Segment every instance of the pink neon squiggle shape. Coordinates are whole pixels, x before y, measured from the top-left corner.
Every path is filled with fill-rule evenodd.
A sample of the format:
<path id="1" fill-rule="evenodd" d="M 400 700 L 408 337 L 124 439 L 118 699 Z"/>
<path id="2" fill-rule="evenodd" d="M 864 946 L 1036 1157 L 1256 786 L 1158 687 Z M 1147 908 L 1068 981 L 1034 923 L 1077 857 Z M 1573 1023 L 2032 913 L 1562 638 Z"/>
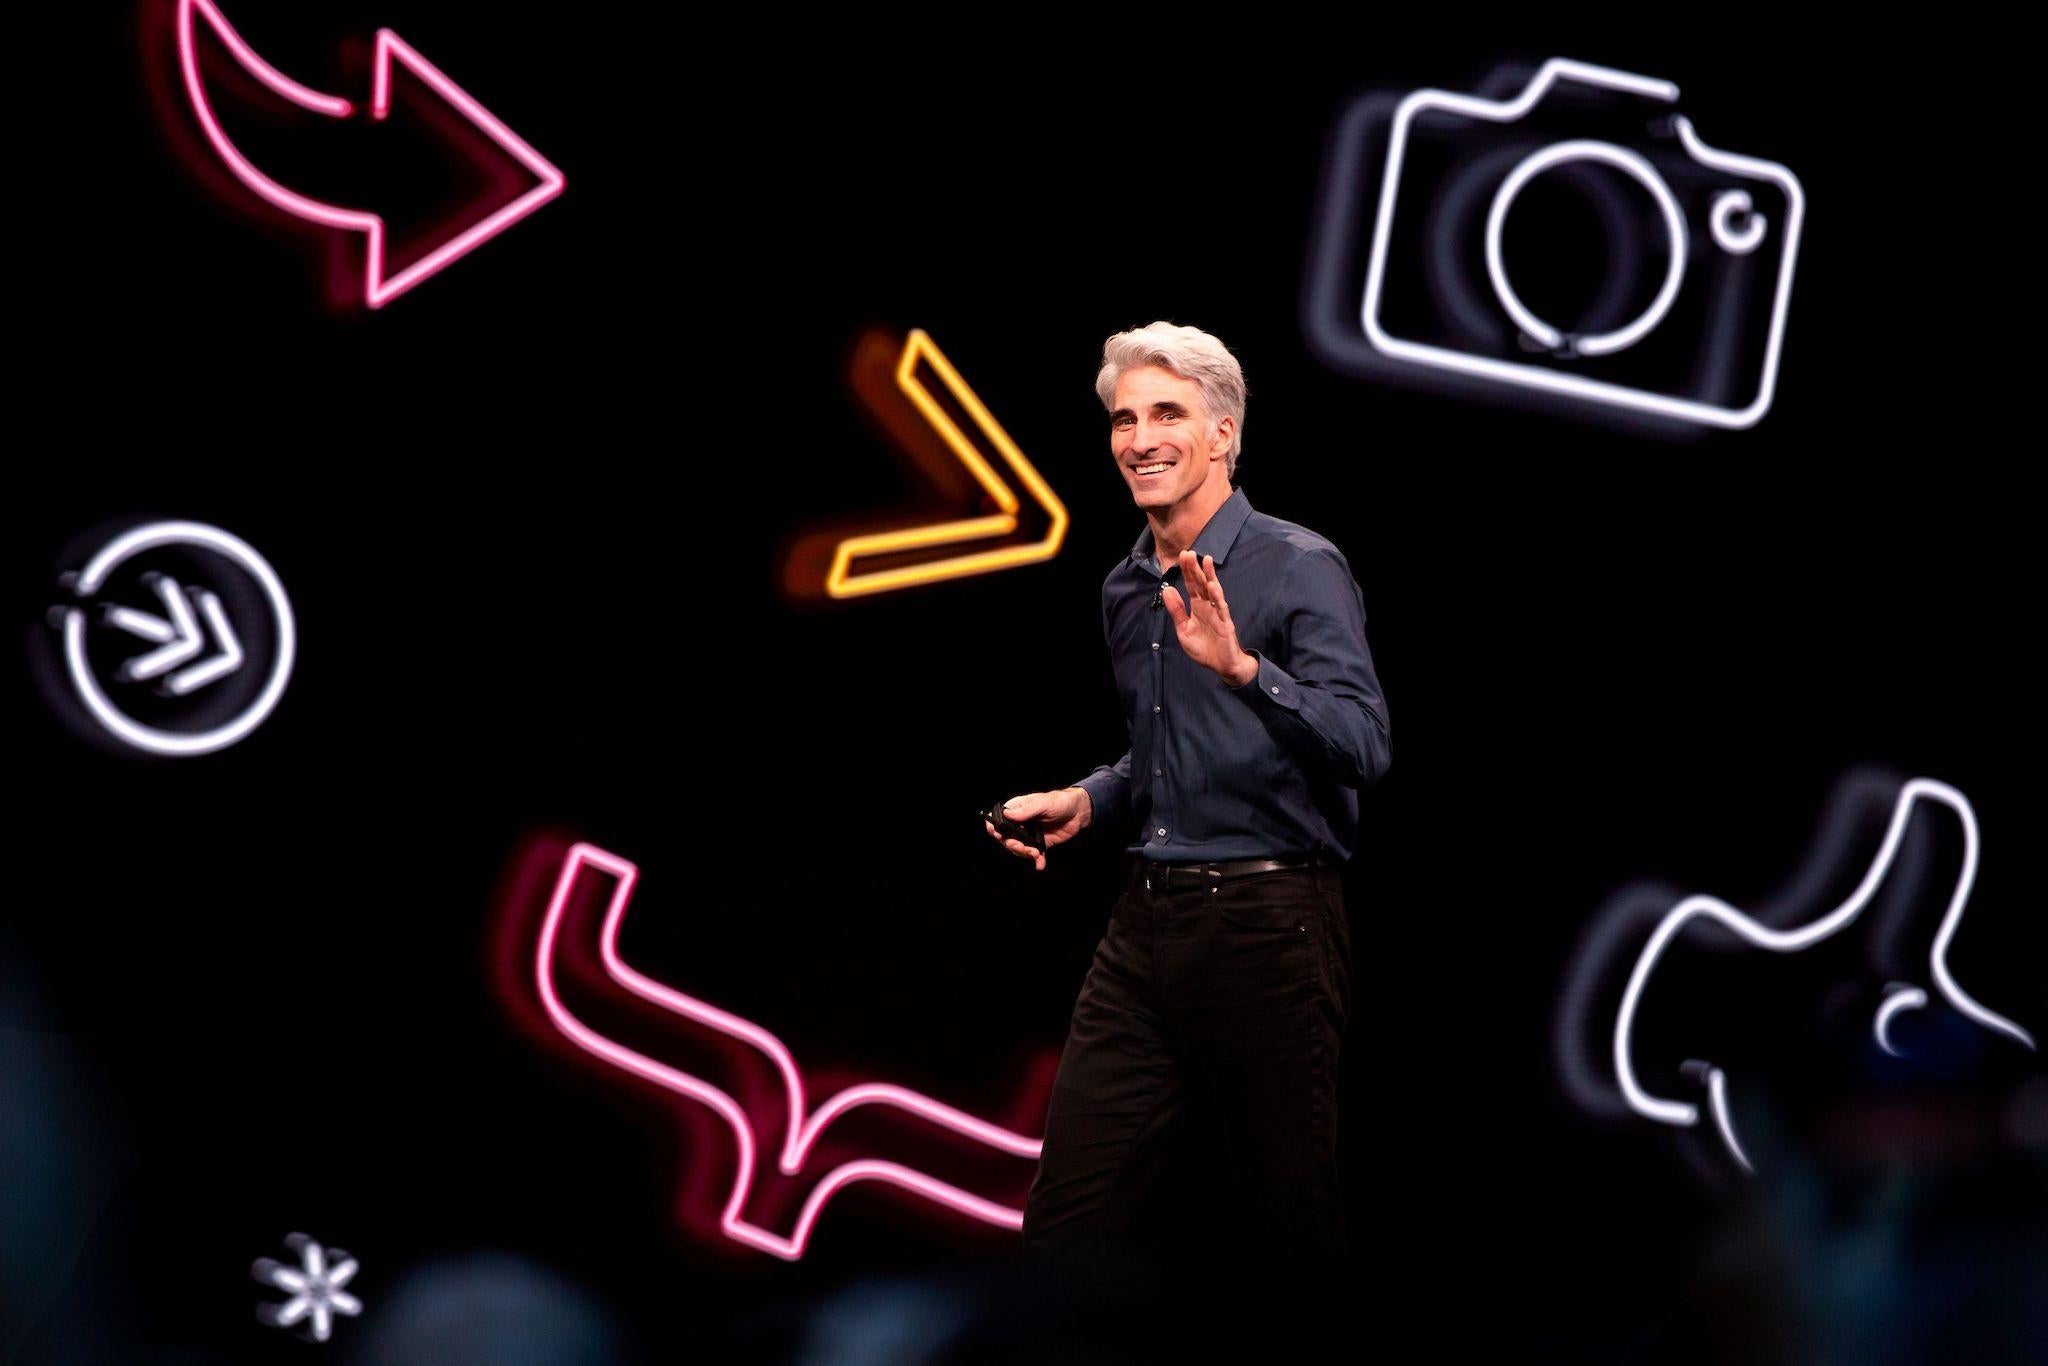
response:
<path id="1" fill-rule="evenodd" d="M 617 879 L 601 930 L 600 951 L 607 974 L 636 995 L 766 1053 L 780 1073 L 790 1100 L 788 1132 L 778 1162 L 785 1175 L 796 1175 L 820 1135 L 836 1118 L 861 1105 L 884 1104 L 912 1113 L 950 1131 L 1017 1156 L 1036 1159 L 1042 1144 L 910 1090 L 886 1083 L 864 1083 L 839 1092 L 806 1119 L 802 1077 L 790 1050 L 767 1029 L 645 977 L 618 958 L 617 936 L 639 872 L 635 863 L 586 843 L 570 848 L 556 883 L 537 942 L 536 983 L 545 1009 L 556 1026 L 580 1047 L 611 1064 L 715 1110 L 733 1132 L 739 1153 L 735 1179 L 720 1220 L 721 1231 L 732 1239 L 790 1261 L 801 1258 L 820 1212 L 834 1193 L 857 1180 L 878 1180 L 909 1190 L 945 1207 L 998 1227 L 1021 1229 L 1023 1211 L 973 1194 L 927 1174 L 886 1160 L 857 1160 L 840 1165 L 825 1176 L 806 1199 L 789 1238 L 745 1221 L 741 1213 L 753 1185 L 756 1143 L 752 1123 L 734 1097 L 699 1078 L 649 1058 L 596 1032 L 573 1015 L 561 1001 L 553 980 L 555 945 L 569 895 L 585 866 L 596 867 Z"/>
<path id="2" fill-rule="evenodd" d="M 177 0 L 176 29 L 181 73 L 189 101 L 206 137 L 236 177 L 265 200 L 294 217 L 366 235 L 365 303 L 374 310 L 402 295 L 560 195 L 567 186 L 562 172 L 392 30 L 379 29 L 374 47 L 371 117 L 380 122 L 389 114 L 391 64 L 396 59 L 536 176 L 539 184 L 394 275 L 386 276 L 386 225 L 380 215 L 329 204 L 292 191 L 258 169 L 227 136 L 213 110 L 198 71 L 194 16 L 203 20 L 245 70 L 273 92 L 306 109 L 337 118 L 350 117 L 356 108 L 345 99 L 315 91 L 289 78 L 268 63 L 243 39 L 212 0 Z"/>

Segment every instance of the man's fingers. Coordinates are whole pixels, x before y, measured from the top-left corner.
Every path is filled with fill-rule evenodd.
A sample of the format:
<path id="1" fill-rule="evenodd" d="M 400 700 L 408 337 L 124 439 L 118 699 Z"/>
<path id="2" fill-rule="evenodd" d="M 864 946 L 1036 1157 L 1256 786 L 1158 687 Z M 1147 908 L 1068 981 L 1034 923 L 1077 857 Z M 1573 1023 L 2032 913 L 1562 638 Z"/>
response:
<path id="1" fill-rule="evenodd" d="M 1042 863 L 1042 856 L 1034 849 L 1018 841 L 1002 835 L 985 818 L 984 827 L 992 838 L 997 839 L 1007 851 L 1021 856 L 1032 857 Z"/>
<path id="2" fill-rule="evenodd" d="M 1197 567 L 1197 579 L 1201 585 L 1203 597 L 1216 614 L 1221 614 L 1227 611 L 1227 605 L 1224 599 L 1219 579 L 1214 570 L 1213 556 L 1202 558 Z"/>

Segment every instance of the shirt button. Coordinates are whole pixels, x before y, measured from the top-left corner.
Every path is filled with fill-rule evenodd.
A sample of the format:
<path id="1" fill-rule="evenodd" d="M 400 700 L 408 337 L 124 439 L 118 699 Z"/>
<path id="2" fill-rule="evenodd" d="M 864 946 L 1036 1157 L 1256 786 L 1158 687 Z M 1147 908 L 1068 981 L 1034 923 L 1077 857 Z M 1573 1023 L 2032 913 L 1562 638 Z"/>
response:
<path id="1" fill-rule="evenodd" d="M 1155 776 L 1163 776 L 1163 768 L 1154 768 Z"/>
<path id="2" fill-rule="evenodd" d="M 1271 687 L 1271 692 L 1277 695 L 1280 690 L 1278 686 L 1275 685 Z"/>
<path id="3" fill-rule="evenodd" d="M 1167 832 L 1165 828 L 1161 827 L 1156 832 L 1159 837 L 1163 838 L 1166 836 Z"/>
<path id="4" fill-rule="evenodd" d="M 1154 710 L 1155 714 L 1161 712 L 1161 708 L 1159 705 L 1155 705 Z"/>

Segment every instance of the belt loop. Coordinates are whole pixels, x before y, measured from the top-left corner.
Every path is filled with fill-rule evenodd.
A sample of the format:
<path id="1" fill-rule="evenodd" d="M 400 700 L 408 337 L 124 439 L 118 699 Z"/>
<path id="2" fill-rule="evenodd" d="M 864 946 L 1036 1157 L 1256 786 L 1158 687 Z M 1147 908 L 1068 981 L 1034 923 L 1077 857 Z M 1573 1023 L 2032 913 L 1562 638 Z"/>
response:
<path id="1" fill-rule="evenodd" d="M 1318 839 L 1314 845 L 1310 858 L 1310 864 L 1313 885 L 1319 901 L 1322 895 L 1321 880 L 1323 843 Z"/>

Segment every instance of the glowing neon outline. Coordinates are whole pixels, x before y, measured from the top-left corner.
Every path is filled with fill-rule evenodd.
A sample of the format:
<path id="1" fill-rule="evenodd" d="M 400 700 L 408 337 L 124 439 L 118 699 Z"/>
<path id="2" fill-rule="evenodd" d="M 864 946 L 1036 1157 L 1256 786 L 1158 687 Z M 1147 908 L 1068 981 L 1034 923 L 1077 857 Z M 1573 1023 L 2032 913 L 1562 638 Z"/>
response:
<path id="1" fill-rule="evenodd" d="M 218 597 L 210 591 L 198 590 L 199 608 L 220 646 L 220 652 L 211 659 L 182 670 L 167 680 L 166 688 L 175 696 L 183 696 L 232 673 L 240 667 L 245 658 L 238 639 Z"/>
<path id="2" fill-rule="evenodd" d="M 191 733 L 166 731 L 134 721 L 112 703 L 93 676 L 85 654 L 86 615 L 81 607 L 67 607 L 63 619 L 66 665 L 76 692 L 101 725 L 127 743 L 154 753 L 180 757 L 212 752 L 237 743 L 266 719 L 277 704 L 288 682 L 296 651 L 296 625 L 283 584 L 266 560 L 244 540 L 216 527 L 187 520 L 142 524 L 104 545 L 76 580 L 75 591 L 82 598 L 96 593 L 112 570 L 131 556 L 163 544 L 194 544 L 233 560 L 254 578 L 270 603 L 278 627 L 277 656 L 259 696 L 236 717 L 214 729 Z"/>
<path id="3" fill-rule="evenodd" d="M 1612 354 L 1630 346 L 1655 327 L 1673 305 L 1687 266 L 1687 235 L 1683 216 L 1667 183 L 1647 159 L 1629 149 L 1602 140 L 1578 139 L 1550 144 L 1524 158 L 1503 181 L 1492 201 L 1486 225 L 1485 250 L 1488 271 L 1498 299 L 1523 332 L 1551 350 L 1568 345 L 1575 353 L 1592 356 Z M 1664 282 L 1648 308 L 1627 326 L 1602 334 L 1567 338 L 1528 309 L 1509 280 L 1503 257 L 1502 238 L 1506 215 L 1525 184 L 1550 167 L 1575 160 L 1591 160 L 1621 169 L 1647 188 L 1657 202 L 1670 238 L 1670 262 Z"/>
<path id="4" fill-rule="evenodd" d="M 251 1274 L 259 1282 L 287 1292 L 291 1297 L 283 1303 L 258 1305 L 257 1314 L 264 1324 L 287 1329 L 311 1314 L 310 1339 L 325 1343 L 331 1336 L 334 1315 L 360 1316 L 362 1302 L 344 1288 L 359 1271 L 358 1261 L 340 1248 L 328 1249 L 301 1232 L 288 1235 L 284 1244 L 301 1255 L 301 1267 L 294 1269 L 267 1257 L 254 1261 Z M 326 1258 L 330 1251 L 341 1259 L 330 1267 Z"/>
<path id="5" fill-rule="evenodd" d="M 896 371 L 896 382 L 1001 510 L 999 514 L 850 537 L 839 542 L 825 583 L 831 597 L 845 598 L 1047 560 L 1058 553 L 1070 520 L 1063 503 L 923 329 L 910 331 Z M 855 557 L 1013 534 L 1018 524 L 1019 499 L 914 374 L 919 358 L 928 361 L 946 387 L 1038 503 L 1050 514 L 1051 524 L 1041 540 L 859 575 L 848 572 Z"/>
<path id="6" fill-rule="evenodd" d="M 1931 975 L 1944 997 L 1960 1012 L 1985 1027 L 2010 1036 L 2032 1051 L 2037 1047 L 2032 1035 L 2014 1022 L 1989 1010 L 1962 991 L 1948 970 L 1946 956 L 1974 883 L 1979 855 L 1979 833 L 1974 811 L 1964 794 L 1947 784 L 1922 776 L 1906 783 L 1898 796 L 1884 840 L 1863 880 L 1842 904 L 1806 925 L 1790 930 L 1776 930 L 1746 915 L 1722 900 L 1703 894 L 1684 898 L 1665 915 L 1637 958 L 1618 1010 L 1613 1041 L 1613 1061 L 1625 1102 L 1638 1114 L 1661 1123 L 1687 1128 L 1697 1123 L 1700 1111 L 1694 1105 L 1648 1095 L 1638 1084 L 1632 1064 L 1630 1036 L 1643 988 L 1665 947 L 1691 919 L 1705 917 L 1726 926 L 1752 945 L 1779 953 L 1796 952 L 1837 932 L 1853 921 L 1875 893 L 1893 861 L 1914 803 L 1924 796 L 1956 812 L 1964 834 L 1963 864 L 1930 950 Z M 1724 1095 L 1714 1094 L 1716 1067 L 1709 1074 L 1710 1096 L 1725 1143 L 1745 1168 L 1749 1168 L 1726 1112 Z M 1878 1024 L 1880 1043 L 1886 1008 L 1880 1007 Z"/>
<path id="7" fill-rule="evenodd" d="M 167 576 L 157 575 L 154 586 L 171 615 L 168 621 L 125 607 L 107 607 L 102 618 L 107 624 L 159 644 L 161 648 L 125 661 L 118 673 L 125 681 L 145 681 L 178 667 L 201 653 L 206 640 L 181 586 Z M 203 589 L 197 591 L 200 610 L 221 649 L 212 659 L 184 668 L 167 680 L 166 689 L 172 695 L 183 696 L 234 672 L 245 662 L 245 654 L 217 596 Z"/>
<path id="8" fill-rule="evenodd" d="M 132 634 L 163 642 L 160 648 L 124 661 L 118 672 L 125 681 L 145 681 L 179 666 L 197 656 L 204 648 L 205 638 L 198 629 L 198 620 L 180 586 L 167 576 L 156 576 L 152 585 L 169 615 L 168 619 L 155 618 L 126 607 L 109 609 L 103 618 L 106 622 Z"/>
<path id="9" fill-rule="evenodd" d="M 1727 1101 L 1725 1072 L 1722 1068 L 1709 1066 L 1706 1076 L 1710 1106 L 1720 1135 L 1727 1148 L 1744 1170 L 1753 1175 L 1755 1170 L 1738 1141 Z"/>
<path id="10" fill-rule="evenodd" d="M 1391 225 L 1409 126 L 1420 111 L 1434 107 L 1499 124 L 1523 117 L 1561 77 L 1671 103 L 1679 97 L 1676 84 L 1568 59 L 1547 60 L 1519 95 L 1510 100 L 1489 100 L 1437 89 L 1414 90 L 1399 103 L 1391 129 L 1361 313 L 1364 330 L 1373 347 L 1397 359 L 1652 414 L 1731 429 L 1749 428 L 1763 417 L 1773 401 L 1792 284 L 1805 211 L 1804 191 L 1797 177 L 1781 164 L 1719 151 L 1701 142 L 1686 117 L 1673 115 L 1673 124 L 1689 156 L 1713 169 L 1772 182 L 1785 193 L 1789 205 L 1785 240 L 1758 393 L 1751 403 L 1740 409 L 1667 396 L 1534 366 L 1482 357 L 1392 337 L 1380 324 L 1378 316 Z"/>
<path id="11" fill-rule="evenodd" d="M 288 78 L 261 58 L 234 29 L 212 0 L 178 0 L 176 27 L 180 67 L 188 99 L 206 137 L 237 178 L 271 204 L 298 218 L 367 235 L 365 301 L 372 310 L 381 308 L 559 196 L 567 186 L 564 174 L 391 29 L 379 29 L 375 35 L 371 118 L 381 122 L 389 113 L 391 62 L 396 59 L 541 180 L 537 186 L 386 279 L 386 224 L 379 214 L 338 207 L 291 191 L 257 169 L 227 136 L 214 113 L 198 71 L 193 15 L 200 15 L 246 71 L 278 95 L 314 112 L 337 118 L 351 117 L 356 107 L 341 97 L 322 94 Z"/>
<path id="12" fill-rule="evenodd" d="M 1766 216 L 1754 210 L 1754 201 L 1746 190 L 1729 190 L 1718 193 L 1712 202 L 1709 216 L 1711 232 L 1717 244 L 1732 255 L 1746 255 L 1760 245 L 1768 227 Z M 1738 230 L 1730 228 L 1728 219 L 1743 214 L 1748 219 L 1746 229 Z"/>
<path id="13" fill-rule="evenodd" d="M 608 976 L 636 995 L 766 1053 L 780 1073 L 789 1102 L 789 1124 L 777 1164 L 784 1175 L 796 1175 L 826 1126 L 860 1105 L 890 1105 L 1014 1156 L 1036 1159 L 1042 1144 L 915 1092 L 887 1083 L 862 1083 L 837 1093 L 806 1118 L 803 1080 L 792 1053 L 776 1036 L 763 1027 L 645 977 L 619 959 L 616 938 L 638 876 L 637 864 L 586 842 L 578 842 L 566 854 L 536 943 L 535 980 L 544 1008 L 558 1029 L 584 1050 L 625 1071 L 707 1106 L 725 1120 L 738 1145 L 738 1165 L 719 1225 L 730 1239 L 792 1262 L 801 1258 L 823 1205 L 842 1187 L 860 1180 L 876 1180 L 896 1185 L 982 1222 L 1014 1230 L 1022 1227 L 1022 1211 L 988 1200 L 900 1164 L 878 1160 L 851 1160 L 828 1173 L 806 1199 L 790 1237 L 781 1237 L 741 1218 L 754 1178 L 755 1140 L 753 1125 L 736 1099 L 721 1089 L 610 1040 L 576 1018 L 561 1002 L 553 981 L 555 941 L 570 892 L 584 867 L 594 867 L 616 878 L 600 936 L 601 957 Z"/>
<path id="14" fill-rule="evenodd" d="M 1882 1050 L 1895 1057 L 1904 1057 L 1903 1053 L 1890 1042 L 1887 1031 L 1891 1018 L 1904 1011 L 1924 1007 L 1929 1001 L 1923 989 L 1904 984 L 1893 984 L 1886 997 L 1873 1015 L 1873 1036 Z"/>

